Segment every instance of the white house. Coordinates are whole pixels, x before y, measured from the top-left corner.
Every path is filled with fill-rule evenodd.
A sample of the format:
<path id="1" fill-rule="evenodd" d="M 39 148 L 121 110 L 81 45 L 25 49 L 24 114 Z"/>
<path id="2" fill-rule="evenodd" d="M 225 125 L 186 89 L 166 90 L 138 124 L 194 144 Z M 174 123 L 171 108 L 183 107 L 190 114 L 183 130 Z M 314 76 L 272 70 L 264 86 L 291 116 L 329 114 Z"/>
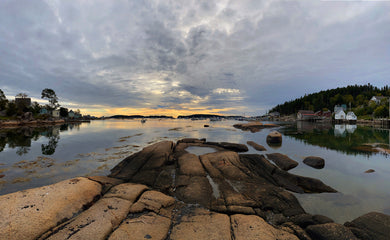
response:
<path id="1" fill-rule="evenodd" d="M 357 116 L 351 111 L 349 112 L 348 112 L 346 116 L 346 120 L 351 121 L 356 121 L 357 120 Z"/>
<path id="2" fill-rule="evenodd" d="M 373 96 L 370 100 L 370 101 L 374 101 L 376 104 L 380 104 L 381 102 L 381 100 L 388 98 L 384 96 Z"/>
<path id="3" fill-rule="evenodd" d="M 60 116 L 60 111 L 58 110 L 53 110 L 52 112 L 52 116 L 56 118 L 59 118 Z"/>
<path id="4" fill-rule="evenodd" d="M 335 120 L 344 120 L 346 119 L 346 115 L 344 111 L 342 110 L 340 110 L 336 112 L 335 115 Z"/>

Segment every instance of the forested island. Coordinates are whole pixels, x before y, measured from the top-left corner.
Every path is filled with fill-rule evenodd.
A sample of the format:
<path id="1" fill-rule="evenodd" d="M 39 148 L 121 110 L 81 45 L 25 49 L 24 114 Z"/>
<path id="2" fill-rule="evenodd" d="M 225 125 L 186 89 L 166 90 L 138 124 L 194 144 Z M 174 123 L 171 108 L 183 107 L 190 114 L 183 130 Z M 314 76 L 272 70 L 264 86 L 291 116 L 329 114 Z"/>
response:
<path id="1" fill-rule="evenodd" d="M 295 114 L 300 110 L 324 111 L 333 109 L 337 105 L 345 105 L 359 117 L 364 119 L 375 117 L 389 117 L 389 106 L 388 99 L 390 95 L 390 90 L 388 85 L 380 88 L 368 84 L 366 85 L 352 85 L 345 87 L 326 90 L 315 93 L 309 94 L 294 100 L 287 101 L 272 108 L 269 112 L 278 112 L 282 115 L 288 115 Z"/>

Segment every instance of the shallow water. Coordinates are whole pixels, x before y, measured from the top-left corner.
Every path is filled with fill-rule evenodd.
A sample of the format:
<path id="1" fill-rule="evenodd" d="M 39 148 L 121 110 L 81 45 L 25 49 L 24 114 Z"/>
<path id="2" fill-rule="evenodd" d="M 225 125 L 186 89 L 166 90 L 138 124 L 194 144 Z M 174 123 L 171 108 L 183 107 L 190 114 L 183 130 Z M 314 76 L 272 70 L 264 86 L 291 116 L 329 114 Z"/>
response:
<path id="1" fill-rule="evenodd" d="M 214 148 L 210 147 L 204 147 L 190 146 L 185 149 L 186 151 L 192 154 L 194 154 L 198 156 L 203 155 L 208 153 L 212 153 L 218 151 Z"/>
<path id="2" fill-rule="evenodd" d="M 307 212 L 329 216 L 337 222 L 343 223 L 371 211 L 377 211 L 390 214 L 390 156 L 380 153 L 373 153 L 356 150 L 356 146 L 365 143 L 376 143 L 389 144 L 389 131 L 350 126 L 297 125 L 291 128 L 281 128 L 265 129 L 257 133 L 245 132 L 231 127 L 236 121 L 220 121 L 216 122 L 183 120 L 155 120 L 151 119 L 142 124 L 140 120 L 114 120 L 94 121 L 77 125 L 66 125 L 47 128 L 0 130 L 0 195 L 33 187 L 42 186 L 77 176 L 108 175 L 110 169 L 126 157 L 153 143 L 165 140 L 176 141 L 184 137 L 205 138 L 209 141 L 220 141 L 246 144 L 247 141 L 253 141 L 266 147 L 267 151 L 259 152 L 249 146 L 249 152 L 262 154 L 280 152 L 299 162 L 298 167 L 289 171 L 292 173 L 317 178 L 340 192 L 338 193 L 306 194 L 295 194 Z M 267 133 L 276 129 L 283 133 L 283 144 L 279 147 L 269 147 L 266 142 Z M 318 170 L 303 164 L 302 159 L 307 156 L 319 156 L 325 159 L 325 168 Z M 369 169 L 375 169 L 374 173 L 363 173 Z M 205 123 L 211 126 L 204 129 Z"/>

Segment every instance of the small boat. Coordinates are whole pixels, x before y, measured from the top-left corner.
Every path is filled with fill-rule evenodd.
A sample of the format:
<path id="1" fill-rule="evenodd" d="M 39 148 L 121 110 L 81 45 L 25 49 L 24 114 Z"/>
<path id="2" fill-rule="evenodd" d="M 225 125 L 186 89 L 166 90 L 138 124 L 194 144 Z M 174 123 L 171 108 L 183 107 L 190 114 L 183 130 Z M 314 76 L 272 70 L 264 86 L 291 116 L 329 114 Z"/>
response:
<path id="1" fill-rule="evenodd" d="M 146 121 L 146 119 L 142 119 L 141 122 L 141 123 L 145 123 Z"/>

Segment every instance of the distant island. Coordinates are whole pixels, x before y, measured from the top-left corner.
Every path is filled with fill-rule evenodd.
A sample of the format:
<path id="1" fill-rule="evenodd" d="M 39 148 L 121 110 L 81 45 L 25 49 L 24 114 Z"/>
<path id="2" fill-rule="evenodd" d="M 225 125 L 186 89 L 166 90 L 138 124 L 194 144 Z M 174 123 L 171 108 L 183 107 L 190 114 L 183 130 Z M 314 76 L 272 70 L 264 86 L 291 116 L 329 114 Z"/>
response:
<path id="1" fill-rule="evenodd" d="M 141 118 L 156 119 L 173 119 L 173 117 L 172 116 L 158 115 L 149 116 L 137 115 L 113 115 L 115 116 L 106 117 L 106 119 L 137 119 Z"/>

